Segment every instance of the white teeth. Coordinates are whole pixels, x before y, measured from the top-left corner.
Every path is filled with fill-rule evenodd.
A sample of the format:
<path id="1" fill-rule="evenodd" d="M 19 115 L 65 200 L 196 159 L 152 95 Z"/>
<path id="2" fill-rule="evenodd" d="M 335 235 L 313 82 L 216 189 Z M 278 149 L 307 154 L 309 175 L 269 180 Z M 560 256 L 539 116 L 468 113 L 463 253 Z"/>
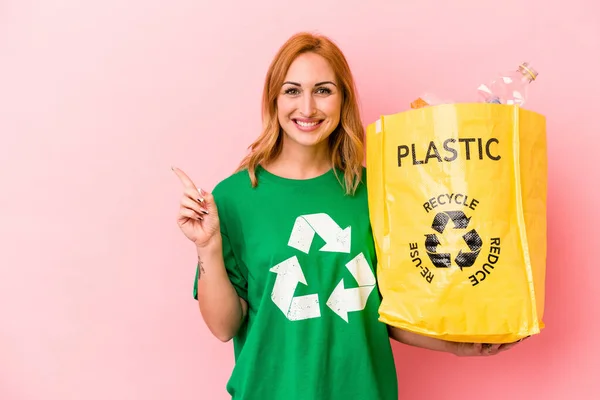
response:
<path id="1" fill-rule="evenodd" d="M 318 122 L 308 122 L 296 121 L 297 124 L 303 127 L 310 127 L 314 126 L 318 124 Z"/>

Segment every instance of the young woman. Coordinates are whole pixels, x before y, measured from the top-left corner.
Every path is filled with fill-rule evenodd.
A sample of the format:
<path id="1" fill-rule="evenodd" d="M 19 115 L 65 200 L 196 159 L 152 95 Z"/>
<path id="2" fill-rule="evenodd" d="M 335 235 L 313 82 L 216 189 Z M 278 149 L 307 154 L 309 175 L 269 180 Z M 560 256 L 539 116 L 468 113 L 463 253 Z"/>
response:
<path id="1" fill-rule="evenodd" d="M 264 129 L 235 173 L 219 183 L 211 193 L 198 188 L 182 170 L 174 169 L 185 187 L 177 221 L 185 236 L 195 244 L 199 256 L 194 291 L 202 316 L 211 332 L 223 342 L 233 338 L 236 364 L 226 388 L 234 399 L 263 400 L 346 400 L 351 399 L 394 400 L 398 398 L 396 373 L 389 337 L 406 344 L 461 355 L 495 354 L 510 347 L 495 345 L 484 349 L 482 345 L 451 343 L 399 330 L 378 321 L 379 294 L 376 288 L 376 256 L 370 227 L 363 161 L 364 137 L 353 78 L 346 60 L 339 48 L 326 37 L 303 33 L 292 37 L 282 46 L 269 68 L 264 85 L 263 104 Z"/>

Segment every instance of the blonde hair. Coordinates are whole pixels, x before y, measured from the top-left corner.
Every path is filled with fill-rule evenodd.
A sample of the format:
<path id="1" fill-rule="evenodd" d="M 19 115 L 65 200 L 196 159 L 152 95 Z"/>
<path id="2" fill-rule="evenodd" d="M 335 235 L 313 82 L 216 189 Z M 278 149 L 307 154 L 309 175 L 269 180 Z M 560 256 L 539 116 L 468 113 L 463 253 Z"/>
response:
<path id="1" fill-rule="evenodd" d="M 344 173 L 345 192 L 353 195 L 362 178 L 362 173 L 364 153 L 364 129 L 361 121 L 354 79 L 346 59 L 340 49 L 330 39 L 324 36 L 303 32 L 294 35 L 284 43 L 274 58 L 268 70 L 264 84 L 262 101 L 263 123 L 263 130 L 259 137 L 249 146 L 249 152 L 239 165 L 237 172 L 247 168 L 254 188 L 258 183 L 255 171 L 258 165 L 272 161 L 280 154 L 282 146 L 281 127 L 278 120 L 277 111 L 277 98 L 288 70 L 295 58 L 304 53 L 312 52 L 321 56 L 329 62 L 339 82 L 342 96 L 341 114 L 339 124 L 328 139 L 331 159 L 334 170 L 339 169 Z"/>

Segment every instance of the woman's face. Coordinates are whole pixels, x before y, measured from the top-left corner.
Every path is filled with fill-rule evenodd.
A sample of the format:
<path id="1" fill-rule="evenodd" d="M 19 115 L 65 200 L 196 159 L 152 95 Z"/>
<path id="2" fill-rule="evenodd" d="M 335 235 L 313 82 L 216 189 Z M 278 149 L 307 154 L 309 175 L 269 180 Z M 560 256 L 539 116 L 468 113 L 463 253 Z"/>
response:
<path id="1" fill-rule="evenodd" d="M 316 146 L 324 142 L 339 124 L 341 111 L 342 98 L 340 89 L 333 70 L 327 61 L 321 56 L 314 53 L 304 53 L 297 57 L 291 65 L 287 73 L 277 99 L 278 118 L 285 135 L 284 143 L 289 140 L 303 146 Z"/>

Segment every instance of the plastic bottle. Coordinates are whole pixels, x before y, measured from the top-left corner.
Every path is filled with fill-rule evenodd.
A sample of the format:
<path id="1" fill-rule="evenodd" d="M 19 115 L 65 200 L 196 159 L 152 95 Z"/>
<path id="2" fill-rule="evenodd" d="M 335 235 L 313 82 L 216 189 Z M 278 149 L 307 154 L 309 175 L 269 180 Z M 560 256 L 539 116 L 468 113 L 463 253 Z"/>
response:
<path id="1" fill-rule="evenodd" d="M 523 106 L 527 99 L 529 84 L 537 78 L 538 72 L 531 67 L 529 63 L 525 62 L 518 66 L 518 70 L 500 74 L 487 85 L 483 85 L 479 86 L 478 91 L 484 102 L 502 104 Z"/>

